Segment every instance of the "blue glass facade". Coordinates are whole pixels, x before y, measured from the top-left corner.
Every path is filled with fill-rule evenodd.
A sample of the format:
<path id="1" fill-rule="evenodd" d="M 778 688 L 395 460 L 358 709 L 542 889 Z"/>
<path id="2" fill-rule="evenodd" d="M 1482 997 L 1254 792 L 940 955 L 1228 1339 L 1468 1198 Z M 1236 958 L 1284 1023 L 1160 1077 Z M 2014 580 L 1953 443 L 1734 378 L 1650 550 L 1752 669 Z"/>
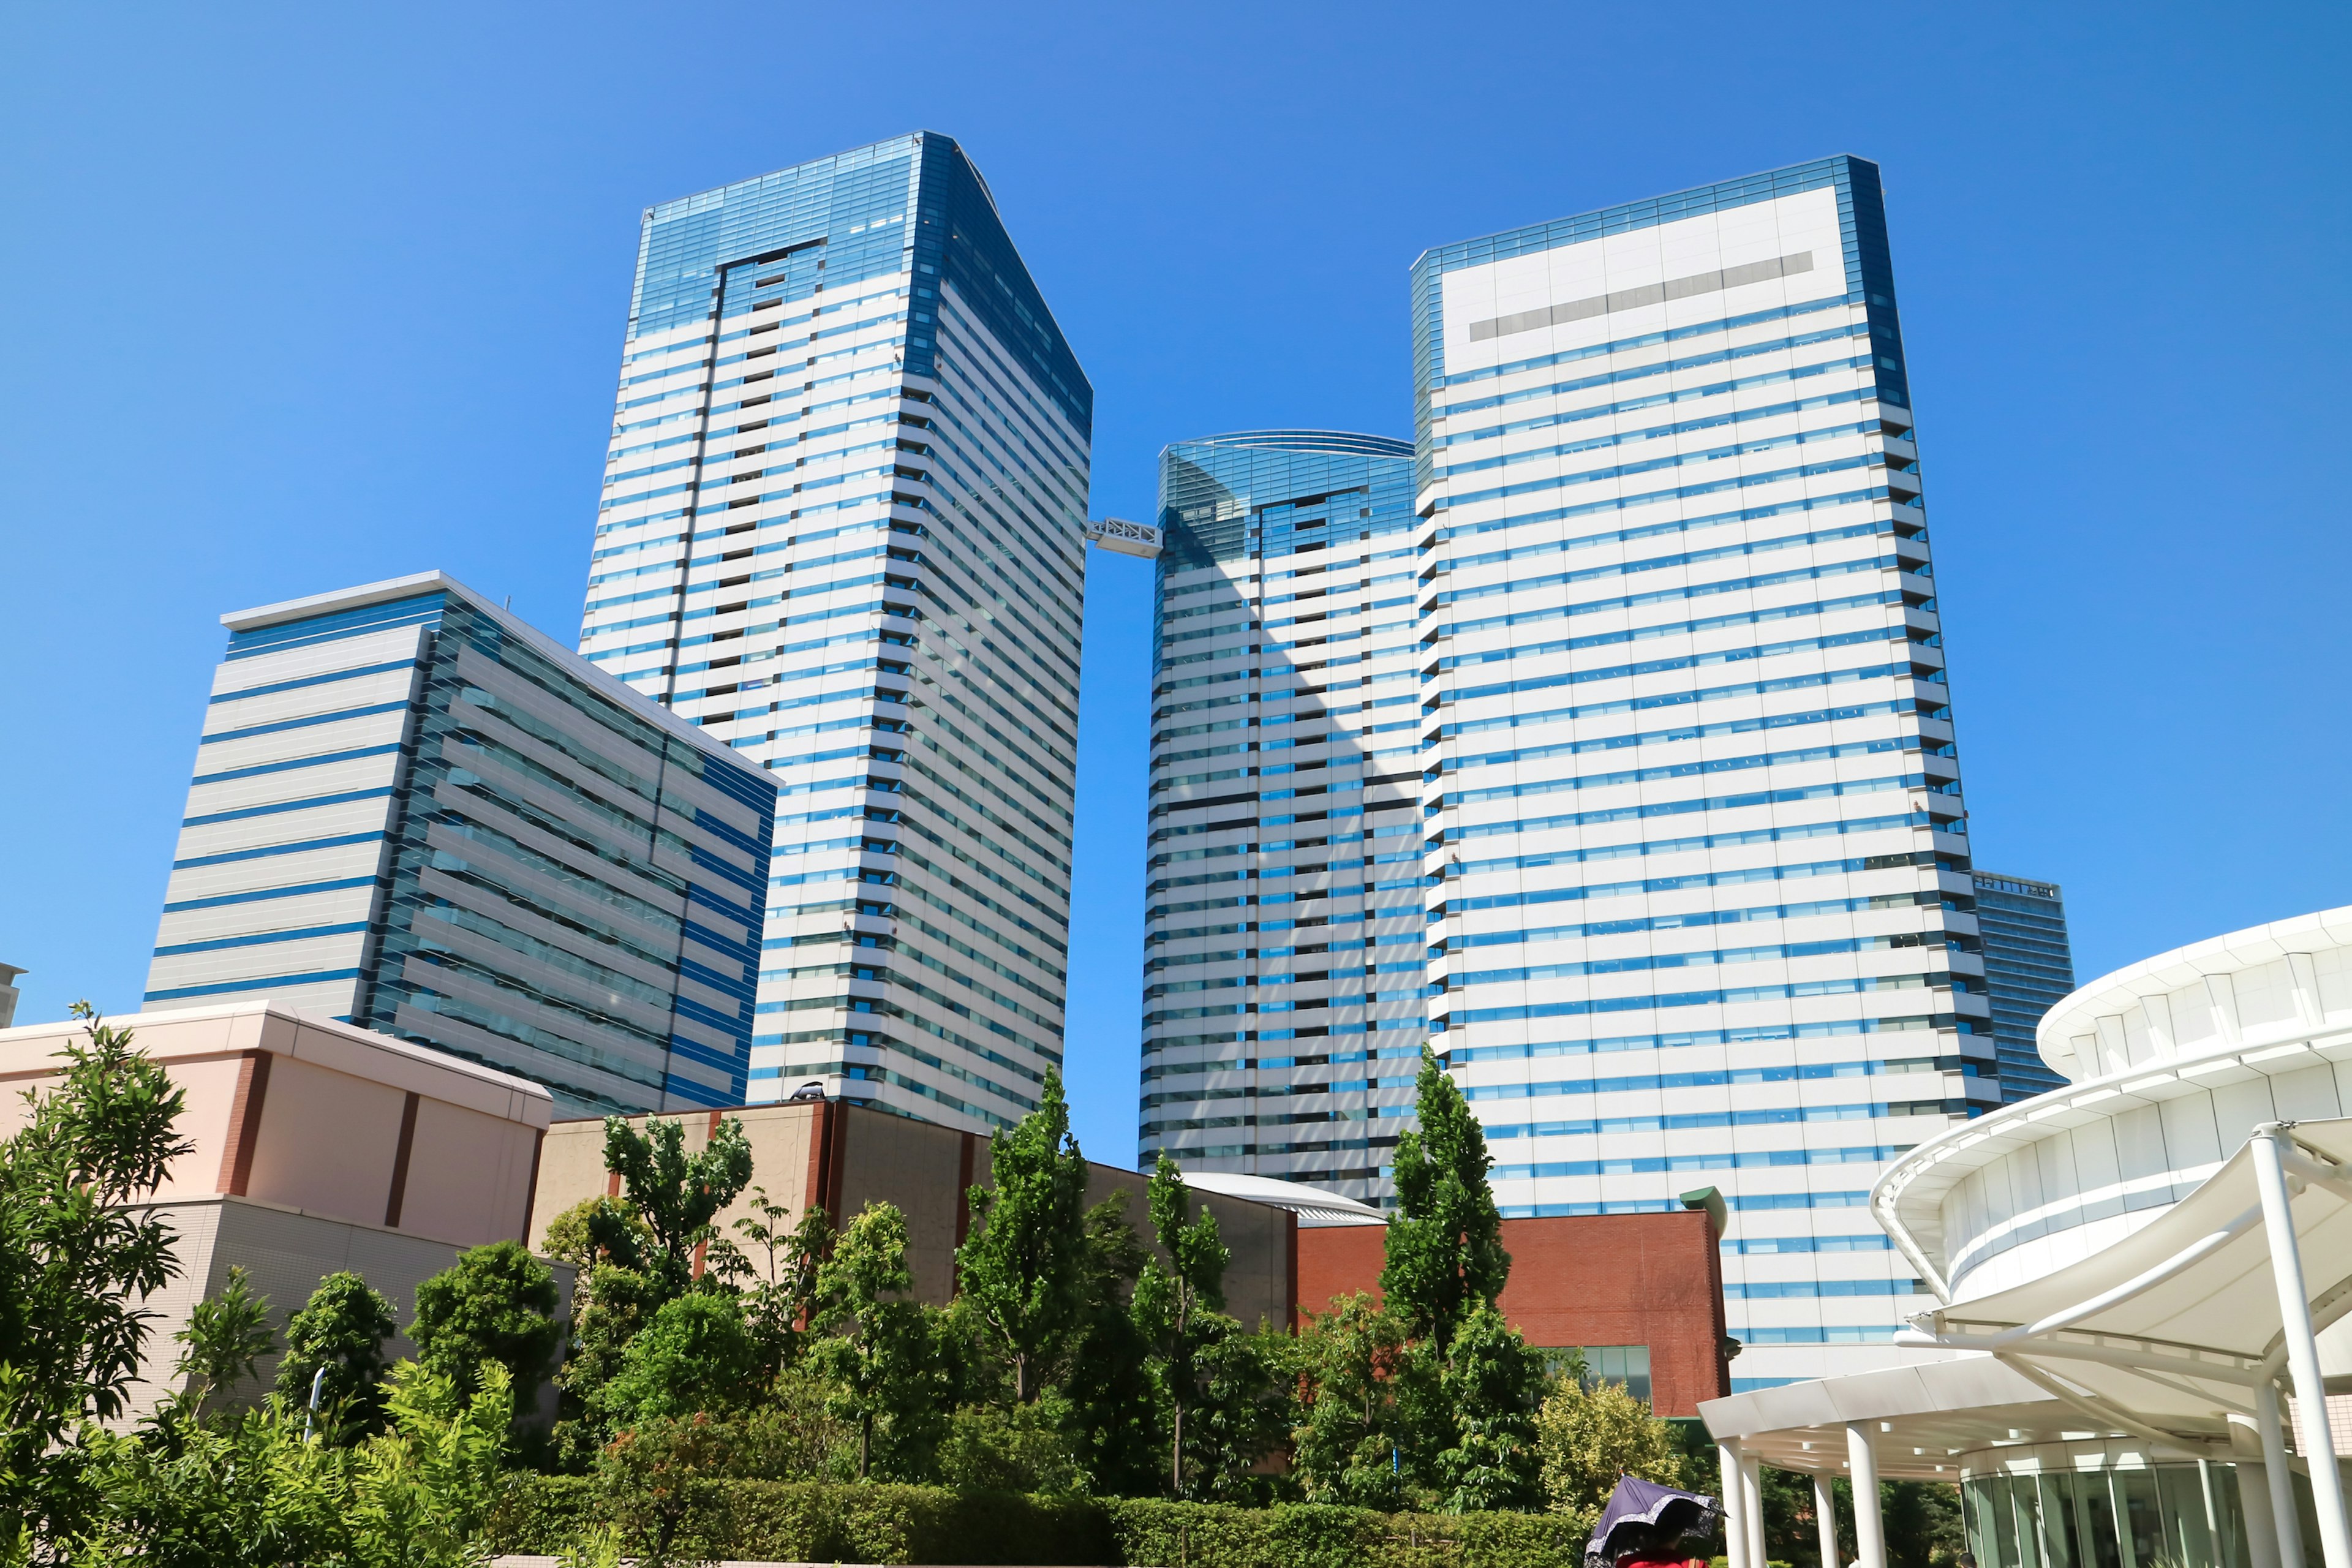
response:
<path id="1" fill-rule="evenodd" d="M 1839 156 L 1435 248 L 1412 272 L 1431 1030 L 1487 1127 L 1505 1213 L 1538 1215 L 1666 1210 L 1703 1170 L 1727 1198 L 1727 1313 L 1748 1387 L 1882 1363 L 1913 1280 L 1902 1262 L 1858 1237 L 1875 1170 L 1906 1147 L 1997 1102 L 1999 1085 L 1922 480 L 1877 168 Z"/>
<path id="2" fill-rule="evenodd" d="M 999 217 L 992 192 L 956 142 L 920 132 L 648 209 L 582 626 L 582 653 L 772 775 L 782 797 L 765 920 L 750 1098 L 772 1100 L 812 1081 L 877 1108 L 979 1131 L 1018 1121 L 1061 1058 L 1092 390 Z"/>
<path id="3" fill-rule="evenodd" d="M 1410 1100 L 1424 1033 L 1411 446 L 1390 438 L 1332 431 L 1249 431 L 1171 445 L 1161 455 L 1160 521 L 1166 537 L 1157 584 L 1140 1142 L 1144 1161 L 1164 1150 L 1189 1169 L 1277 1175 L 1370 1198 Z"/>
<path id="4" fill-rule="evenodd" d="M 436 574 L 237 617 L 213 695 L 146 1002 L 195 1005 L 270 996 L 538 1080 L 573 1115 L 741 1104 L 747 1086 L 757 945 L 777 795 L 764 775 L 516 621 Z"/>
<path id="5" fill-rule="evenodd" d="M 2075 986 L 2062 889 L 2056 884 L 1979 870 L 1973 878 L 1995 1040 L 2000 1064 L 2001 1100 L 2009 1104 L 2063 1086 L 2067 1081 L 2044 1063 L 2037 1045 L 2037 1027 L 2043 1015 Z"/>

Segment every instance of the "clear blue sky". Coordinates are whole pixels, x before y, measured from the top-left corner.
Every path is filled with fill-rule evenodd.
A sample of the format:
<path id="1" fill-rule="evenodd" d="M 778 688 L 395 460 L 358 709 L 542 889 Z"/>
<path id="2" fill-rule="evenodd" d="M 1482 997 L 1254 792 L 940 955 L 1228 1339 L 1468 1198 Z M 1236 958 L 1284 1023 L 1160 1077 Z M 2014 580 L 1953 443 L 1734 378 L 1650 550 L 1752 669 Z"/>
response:
<path id="1" fill-rule="evenodd" d="M 2352 901 L 2346 488 L 2352 31 L 2342 5 L 740 5 L 11 6 L 0 29 L 0 280 L 13 307 L 0 383 L 0 959 L 27 966 L 26 1021 L 86 995 L 118 1013 L 136 1008 L 224 610 L 437 565 L 568 640 L 575 634 L 641 207 L 918 127 L 964 142 L 1097 387 L 1095 510 L 1146 517 L 1165 441 L 1235 427 L 1314 425 L 1410 436 L 1406 268 L 1423 247 L 1844 150 L 1883 164 L 1979 864 L 2065 884 L 2082 976 L 2241 925 Z M 1098 555 L 1089 583 L 1069 1079 L 1090 1152 L 1132 1158 L 1148 668 L 1148 569 Z"/>

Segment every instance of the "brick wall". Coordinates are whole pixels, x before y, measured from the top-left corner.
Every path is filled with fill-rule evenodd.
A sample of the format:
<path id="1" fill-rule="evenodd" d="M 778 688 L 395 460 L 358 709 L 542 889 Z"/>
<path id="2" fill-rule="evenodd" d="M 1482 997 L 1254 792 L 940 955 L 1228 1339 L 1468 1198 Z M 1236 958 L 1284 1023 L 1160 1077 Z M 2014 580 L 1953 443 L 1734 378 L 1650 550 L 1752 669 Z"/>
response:
<path id="1" fill-rule="evenodd" d="M 1499 1305 L 1532 1344 L 1548 1347 L 1647 1344 L 1650 1351 L 1653 1407 L 1660 1415 L 1695 1416 L 1698 1402 L 1729 1393 L 1727 1368 L 1721 1347 L 1726 1333 L 1717 1238 L 1708 1215 L 1700 1210 L 1679 1213 L 1504 1220 L 1501 1233 L 1514 1266 Z M 1332 1299 L 1360 1289 L 1378 1293 L 1384 1226 L 1304 1227 L 1298 1233 L 1298 1300 L 1302 1310 L 1322 1310 Z"/>

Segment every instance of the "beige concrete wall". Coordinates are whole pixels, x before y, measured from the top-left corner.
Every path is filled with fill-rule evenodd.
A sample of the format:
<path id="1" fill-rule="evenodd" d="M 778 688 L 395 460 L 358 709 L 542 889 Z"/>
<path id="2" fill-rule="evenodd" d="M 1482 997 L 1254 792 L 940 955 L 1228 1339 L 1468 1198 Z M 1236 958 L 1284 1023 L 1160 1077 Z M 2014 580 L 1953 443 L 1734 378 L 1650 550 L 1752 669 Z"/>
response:
<path id="1" fill-rule="evenodd" d="M 953 1255 L 968 1221 L 965 1188 L 988 1182 L 988 1140 L 977 1134 L 835 1102 L 794 1102 L 673 1118 L 684 1124 L 689 1152 L 706 1147 L 716 1116 L 741 1122 L 753 1154 L 753 1182 L 797 1215 L 810 1201 L 823 1203 L 838 1221 L 847 1219 L 871 1202 L 890 1201 L 908 1217 L 910 1267 L 918 1299 L 943 1305 L 954 1291 Z M 1239 1198 L 1195 1192 L 1193 1213 L 1204 1203 L 1217 1217 L 1221 1237 L 1233 1255 L 1226 1277 L 1227 1310 L 1248 1328 L 1292 1321 L 1296 1274 L 1295 1218 L 1287 1210 Z M 546 1226 L 557 1214 L 612 1186 L 603 1162 L 604 1123 L 585 1121 L 554 1123 L 542 1148 L 530 1245 L 542 1250 Z M 1095 1163 L 1090 1166 L 1089 1205 L 1125 1190 L 1129 1220 L 1141 1236 L 1149 1230 L 1144 1173 Z M 732 1222 L 750 1212 L 747 1194 L 717 1218 L 722 1232 L 733 1236 Z"/>
<path id="2" fill-rule="evenodd" d="M 156 1197 L 166 1202 L 235 1196 L 337 1222 L 390 1228 L 460 1247 L 525 1236 L 538 1144 L 552 1107 L 548 1091 L 525 1080 L 333 1020 L 290 1012 L 277 1004 L 247 1002 L 226 1006 L 148 1013 L 110 1021 L 131 1031 L 135 1047 L 161 1064 L 186 1099 L 177 1129 L 194 1146 L 171 1164 Z M 83 1025 L 70 1022 L 0 1030 L 0 1136 L 15 1130 L 27 1116 L 21 1091 L 56 1081 L 61 1048 L 87 1038 Z"/>
<path id="3" fill-rule="evenodd" d="M 454 1263 L 462 1247 L 398 1231 L 329 1219 L 264 1204 L 217 1195 L 161 1205 L 158 1212 L 174 1232 L 180 1275 L 140 1305 L 152 1312 L 139 1378 L 132 1384 L 116 1429 L 129 1429 L 183 1384 L 173 1373 L 179 1349 L 173 1340 L 197 1302 L 216 1296 L 226 1286 L 231 1266 L 246 1268 L 252 1290 L 267 1299 L 278 1347 L 258 1363 L 255 1378 L 230 1393 L 229 1404 L 255 1404 L 271 1386 L 283 1356 L 285 1325 L 328 1273 L 352 1270 L 390 1300 L 400 1331 L 384 1349 L 388 1361 L 415 1353 L 404 1330 L 414 1321 L 416 1286 Z M 554 1394 L 551 1384 L 518 1395 L 551 1419 Z M 552 1266 L 567 1318 L 574 1273 L 567 1264 Z"/>

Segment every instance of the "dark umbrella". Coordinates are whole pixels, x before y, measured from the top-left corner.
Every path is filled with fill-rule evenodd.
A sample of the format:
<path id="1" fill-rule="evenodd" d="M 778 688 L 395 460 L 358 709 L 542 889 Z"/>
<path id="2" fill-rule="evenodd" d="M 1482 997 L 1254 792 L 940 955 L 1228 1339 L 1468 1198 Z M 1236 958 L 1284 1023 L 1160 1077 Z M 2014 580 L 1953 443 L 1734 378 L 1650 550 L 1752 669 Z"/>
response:
<path id="1" fill-rule="evenodd" d="M 1721 1512 L 1714 1497 L 1672 1489 L 1626 1475 L 1619 1480 L 1586 1547 L 1585 1568 L 1610 1568 L 1620 1552 L 1667 1543 L 1683 1535 L 1708 1533 Z"/>

